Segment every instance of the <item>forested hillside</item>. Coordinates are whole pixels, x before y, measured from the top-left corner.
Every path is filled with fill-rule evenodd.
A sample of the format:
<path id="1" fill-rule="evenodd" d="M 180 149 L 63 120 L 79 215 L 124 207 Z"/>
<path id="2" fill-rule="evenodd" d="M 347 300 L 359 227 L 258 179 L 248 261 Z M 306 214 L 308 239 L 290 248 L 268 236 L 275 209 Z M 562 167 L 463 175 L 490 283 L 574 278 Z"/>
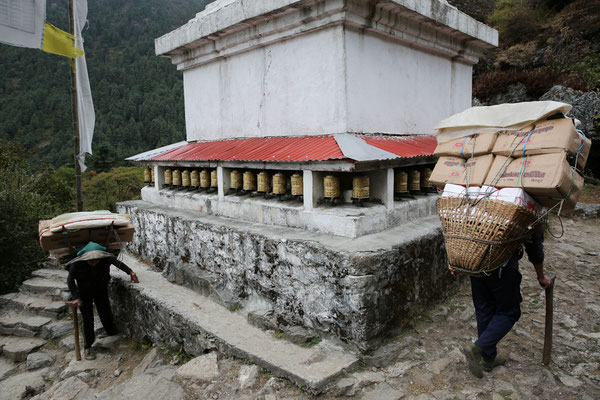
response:
<path id="1" fill-rule="evenodd" d="M 96 114 L 96 126 L 93 147 L 95 155 L 88 160 L 88 166 L 97 171 L 106 171 L 112 166 L 125 165 L 124 157 L 185 138 L 182 77 L 169 60 L 154 56 L 154 39 L 179 26 L 191 18 L 212 0 L 89 0 L 89 25 L 84 31 L 85 47 Z M 451 4 L 500 31 L 500 46 L 486 55 L 475 68 L 474 83 L 474 97 L 483 104 L 492 104 L 500 102 L 536 100 L 556 84 L 580 90 L 597 92 L 600 86 L 600 0 L 448 0 Z M 46 162 L 56 167 L 72 164 L 72 131 L 69 89 L 69 69 L 65 58 L 36 50 L 0 45 L 0 139 L 22 142 L 26 148 L 35 150 L 33 163 Z M 48 21 L 68 31 L 67 10 L 68 0 L 48 0 Z M 599 130 L 592 125 L 592 134 L 597 135 Z M 590 121 L 597 112 L 592 108 Z"/>
<path id="2" fill-rule="evenodd" d="M 88 161 L 90 168 L 100 171 L 124 164 L 123 158 L 145 150 L 184 139 L 185 134 L 182 77 L 169 60 L 154 56 L 154 39 L 187 22 L 210 1 L 198 0 L 90 0 L 88 15 L 89 24 L 84 31 L 85 49 L 96 115 L 96 125 L 93 145 L 94 155 Z M 72 165 L 73 155 L 73 135 L 70 97 L 69 68 L 66 58 L 33 49 L 18 48 L 0 44 L 0 139 L 20 142 L 30 149 L 36 150 L 32 159 L 33 163 L 46 162 L 55 166 Z M 47 21 L 68 32 L 68 0 L 47 0 Z"/>

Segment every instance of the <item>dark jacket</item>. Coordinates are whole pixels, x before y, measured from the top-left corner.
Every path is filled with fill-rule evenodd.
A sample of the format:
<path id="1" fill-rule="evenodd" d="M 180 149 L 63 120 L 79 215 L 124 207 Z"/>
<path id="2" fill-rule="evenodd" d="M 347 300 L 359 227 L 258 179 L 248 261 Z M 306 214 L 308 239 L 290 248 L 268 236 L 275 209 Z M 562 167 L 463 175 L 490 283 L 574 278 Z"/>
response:
<path id="1" fill-rule="evenodd" d="M 107 290 L 107 285 L 110 279 L 110 265 L 114 265 L 125 273 L 130 274 L 132 270 L 125 264 L 114 257 L 100 259 L 98 265 L 92 266 L 85 261 L 80 261 L 75 263 L 70 266 L 67 282 L 72 295 L 75 299 L 91 295 L 98 290 Z"/>
<path id="2" fill-rule="evenodd" d="M 530 239 L 527 240 L 524 245 L 525 252 L 527 253 L 529 261 L 533 264 L 541 264 L 544 260 L 544 250 L 543 246 L 544 238 L 544 228 L 543 224 L 538 224 L 534 230 Z M 521 247 L 509 260 L 506 267 L 518 267 L 518 262 L 523 256 L 523 247 Z"/>

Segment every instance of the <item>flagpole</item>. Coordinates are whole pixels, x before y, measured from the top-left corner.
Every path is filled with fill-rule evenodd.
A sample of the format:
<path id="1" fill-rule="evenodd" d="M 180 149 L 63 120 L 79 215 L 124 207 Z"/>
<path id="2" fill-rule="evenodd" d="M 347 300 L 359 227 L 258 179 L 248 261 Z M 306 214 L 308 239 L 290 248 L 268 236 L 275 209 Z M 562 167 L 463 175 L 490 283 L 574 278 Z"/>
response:
<path id="1" fill-rule="evenodd" d="M 83 211 L 82 187 L 81 170 L 78 157 L 80 150 L 79 123 L 77 100 L 77 86 L 76 75 L 75 58 L 69 58 L 70 62 L 71 90 L 72 111 L 74 136 L 74 161 L 76 184 L 76 189 L 77 211 Z M 75 31 L 73 9 L 73 0 L 69 0 L 69 11 L 70 33 L 75 36 Z"/>

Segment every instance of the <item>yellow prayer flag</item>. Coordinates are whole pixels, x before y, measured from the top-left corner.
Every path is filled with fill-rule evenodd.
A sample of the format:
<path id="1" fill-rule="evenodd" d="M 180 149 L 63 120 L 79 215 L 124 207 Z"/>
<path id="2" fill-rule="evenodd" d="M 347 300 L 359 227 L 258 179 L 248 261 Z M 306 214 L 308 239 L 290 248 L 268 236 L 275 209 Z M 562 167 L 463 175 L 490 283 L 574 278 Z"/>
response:
<path id="1" fill-rule="evenodd" d="M 45 24 L 42 50 L 47 52 L 64 56 L 71 58 L 76 58 L 84 55 L 84 51 L 74 46 L 74 41 L 76 37 L 58 28 L 47 22 Z"/>

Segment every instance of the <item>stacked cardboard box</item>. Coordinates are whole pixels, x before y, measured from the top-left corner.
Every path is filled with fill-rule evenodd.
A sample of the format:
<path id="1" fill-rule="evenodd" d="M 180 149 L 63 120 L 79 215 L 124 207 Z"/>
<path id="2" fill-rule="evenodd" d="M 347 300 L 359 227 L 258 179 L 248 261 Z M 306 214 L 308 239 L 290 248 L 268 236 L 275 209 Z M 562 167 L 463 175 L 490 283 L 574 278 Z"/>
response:
<path id="1" fill-rule="evenodd" d="M 438 144 L 435 154 L 440 156 L 430 180 L 436 185 L 443 187 L 447 184 L 478 186 L 486 185 L 497 188 L 521 188 L 543 206 L 552 207 L 564 199 L 563 209 L 573 209 L 583 188 L 583 178 L 578 171 L 584 169 L 591 146 L 591 141 L 575 129 L 573 122 L 569 117 L 544 121 L 517 131 L 477 135 Z"/>

